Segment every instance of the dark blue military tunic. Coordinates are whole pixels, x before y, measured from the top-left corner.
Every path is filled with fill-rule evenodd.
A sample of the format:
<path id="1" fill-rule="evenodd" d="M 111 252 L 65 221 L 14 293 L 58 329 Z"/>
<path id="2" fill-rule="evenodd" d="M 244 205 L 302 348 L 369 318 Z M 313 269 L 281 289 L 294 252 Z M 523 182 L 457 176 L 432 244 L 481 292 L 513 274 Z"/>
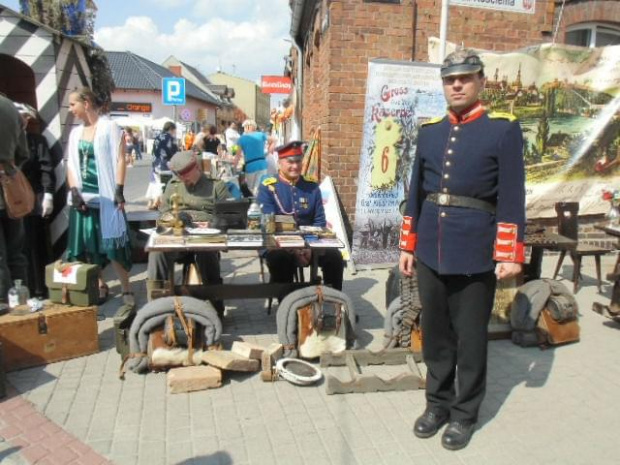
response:
<path id="1" fill-rule="evenodd" d="M 408 200 L 401 235 L 400 249 L 415 253 L 418 259 L 440 274 L 472 274 L 490 271 L 495 267 L 494 261 L 523 262 L 523 238 L 525 218 L 525 187 L 522 132 L 519 124 L 511 114 L 487 114 L 480 106 L 460 119 L 454 114 L 425 123 L 420 129 Z M 478 209 L 436 205 L 425 198 L 431 193 L 450 194 L 483 200 L 496 206 L 496 214 Z"/>
<path id="2" fill-rule="evenodd" d="M 319 184 L 308 181 L 301 176 L 294 184 L 280 176 L 266 178 L 260 185 L 256 201 L 262 206 L 262 213 L 271 213 L 279 215 L 293 215 L 298 226 L 315 226 L 326 227 L 326 220 Z"/>

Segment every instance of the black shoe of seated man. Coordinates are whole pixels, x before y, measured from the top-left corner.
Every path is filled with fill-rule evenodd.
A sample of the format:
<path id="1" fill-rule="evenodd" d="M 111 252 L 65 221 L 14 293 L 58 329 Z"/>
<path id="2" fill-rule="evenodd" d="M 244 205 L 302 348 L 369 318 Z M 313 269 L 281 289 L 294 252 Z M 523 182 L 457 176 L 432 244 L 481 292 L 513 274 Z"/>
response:
<path id="1" fill-rule="evenodd" d="M 475 430 L 475 422 L 467 420 L 458 420 L 456 421 L 451 421 L 442 436 L 442 445 L 445 449 L 456 451 L 464 448 L 468 445 Z"/>
<path id="2" fill-rule="evenodd" d="M 429 438 L 435 435 L 442 426 L 448 421 L 449 417 L 448 412 L 441 412 L 426 410 L 415 422 L 413 431 L 416 437 L 421 438 Z"/>

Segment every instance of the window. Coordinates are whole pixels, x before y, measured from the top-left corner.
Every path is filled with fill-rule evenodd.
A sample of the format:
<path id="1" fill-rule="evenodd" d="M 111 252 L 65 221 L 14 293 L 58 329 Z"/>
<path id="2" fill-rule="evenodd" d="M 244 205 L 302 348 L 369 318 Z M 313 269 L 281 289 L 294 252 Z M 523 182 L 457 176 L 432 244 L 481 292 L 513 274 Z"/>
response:
<path id="1" fill-rule="evenodd" d="M 620 26 L 616 26 L 608 24 L 586 23 L 588 24 L 581 24 L 570 27 L 566 33 L 565 40 L 566 44 L 588 47 L 598 47 L 614 45 L 620 45 Z"/>

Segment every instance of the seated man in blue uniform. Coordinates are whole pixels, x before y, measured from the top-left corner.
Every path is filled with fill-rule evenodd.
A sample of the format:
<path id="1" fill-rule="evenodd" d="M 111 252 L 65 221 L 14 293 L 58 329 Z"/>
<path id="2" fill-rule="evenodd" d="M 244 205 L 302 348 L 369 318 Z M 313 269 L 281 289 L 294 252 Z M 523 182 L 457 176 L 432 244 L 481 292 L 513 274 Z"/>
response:
<path id="1" fill-rule="evenodd" d="M 450 422 L 442 437 L 443 448 L 456 451 L 467 446 L 474 431 L 486 386 L 487 352 L 487 329 L 493 305 L 496 280 L 513 277 L 520 273 L 524 255 L 523 241 L 525 217 L 525 185 L 522 131 L 513 114 L 487 112 L 478 99 L 485 83 L 482 60 L 473 50 L 460 50 L 447 56 L 441 68 L 444 93 L 449 106 L 448 115 L 424 123 L 419 131 L 416 155 L 400 240 L 400 272 L 409 276 L 416 265 L 422 311 L 423 355 L 428 369 L 426 387 L 426 411 L 415 421 L 414 434 L 419 438 L 430 438 L 446 423 Z"/>
<path id="2" fill-rule="evenodd" d="M 278 154 L 278 177 L 268 177 L 260 185 L 257 198 L 257 202 L 261 205 L 263 214 L 289 215 L 295 218 L 297 226 L 315 226 L 326 227 L 326 221 L 319 184 L 305 180 L 301 174 L 301 169 L 303 157 L 302 142 L 294 141 L 274 149 Z M 286 250 L 268 250 L 265 256 L 270 273 L 272 282 L 288 283 L 293 281 L 298 264 L 303 264 L 304 258 L 294 251 Z M 342 290 L 344 262 L 338 249 L 329 249 L 319 252 L 318 263 L 322 270 L 324 283 L 338 290 Z"/>

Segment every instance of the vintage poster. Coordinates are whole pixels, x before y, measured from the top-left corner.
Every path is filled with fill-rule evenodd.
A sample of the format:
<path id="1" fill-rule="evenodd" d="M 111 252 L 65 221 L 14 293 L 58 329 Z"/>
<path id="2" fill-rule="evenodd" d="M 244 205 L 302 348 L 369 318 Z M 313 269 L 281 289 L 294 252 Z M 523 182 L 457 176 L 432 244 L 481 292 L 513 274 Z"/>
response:
<path id="1" fill-rule="evenodd" d="M 601 196 L 604 190 L 620 196 L 620 45 L 593 49 L 563 45 L 544 44 L 508 53 L 480 52 L 488 82 L 481 97 L 489 111 L 507 112 L 517 116 L 523 129 L 528 219 L 556 217 L 555 202 L 577 200 L 580 204 L 580 215 L 600 215 L 610 211 L 610 203 Z M 382 61 L 370 62 L 367 90 L 352 256 L 357 265 L 396 264 L 400 217 L 397 204 L 406 197 L 418 128 L 426 118 L 444 115 L 445 109 L 439 76 L 439 68 L 421 64 Z"/>
<path id="2" fill-rule="evenodd" d="M 445 106 L 438 66 L 420 63 L 406 63 L 383 60 L 369 62 L 365 111 L 353 240 L 352 258 L 357 266 L 380 264 L 395 264 L 398 258 L 398 241 L 401 219 L 398 206 L 407 196 L 414 158 L 418 128 L 421 123 L 445 112 Z"/>
<path id="3" fill-rule="evenodd" d="M 489 110 L 509 112 L 517 116 L 522 126 L 525 142 L 524 150 L 527 188 L 527 217 L 531 219 L 556 217 L 554 203 L 562 201 L 580 201 L 580 215 L 601 214 L 609 211 L 609 203 L 602 199 L 602 190 L 617 190 L 620 185 L 620 45 L 593 49 L 561 45 L 543 45 L 503 54 L 481 52 L 487 78 L 486 88 L 481 97 Z"/>

